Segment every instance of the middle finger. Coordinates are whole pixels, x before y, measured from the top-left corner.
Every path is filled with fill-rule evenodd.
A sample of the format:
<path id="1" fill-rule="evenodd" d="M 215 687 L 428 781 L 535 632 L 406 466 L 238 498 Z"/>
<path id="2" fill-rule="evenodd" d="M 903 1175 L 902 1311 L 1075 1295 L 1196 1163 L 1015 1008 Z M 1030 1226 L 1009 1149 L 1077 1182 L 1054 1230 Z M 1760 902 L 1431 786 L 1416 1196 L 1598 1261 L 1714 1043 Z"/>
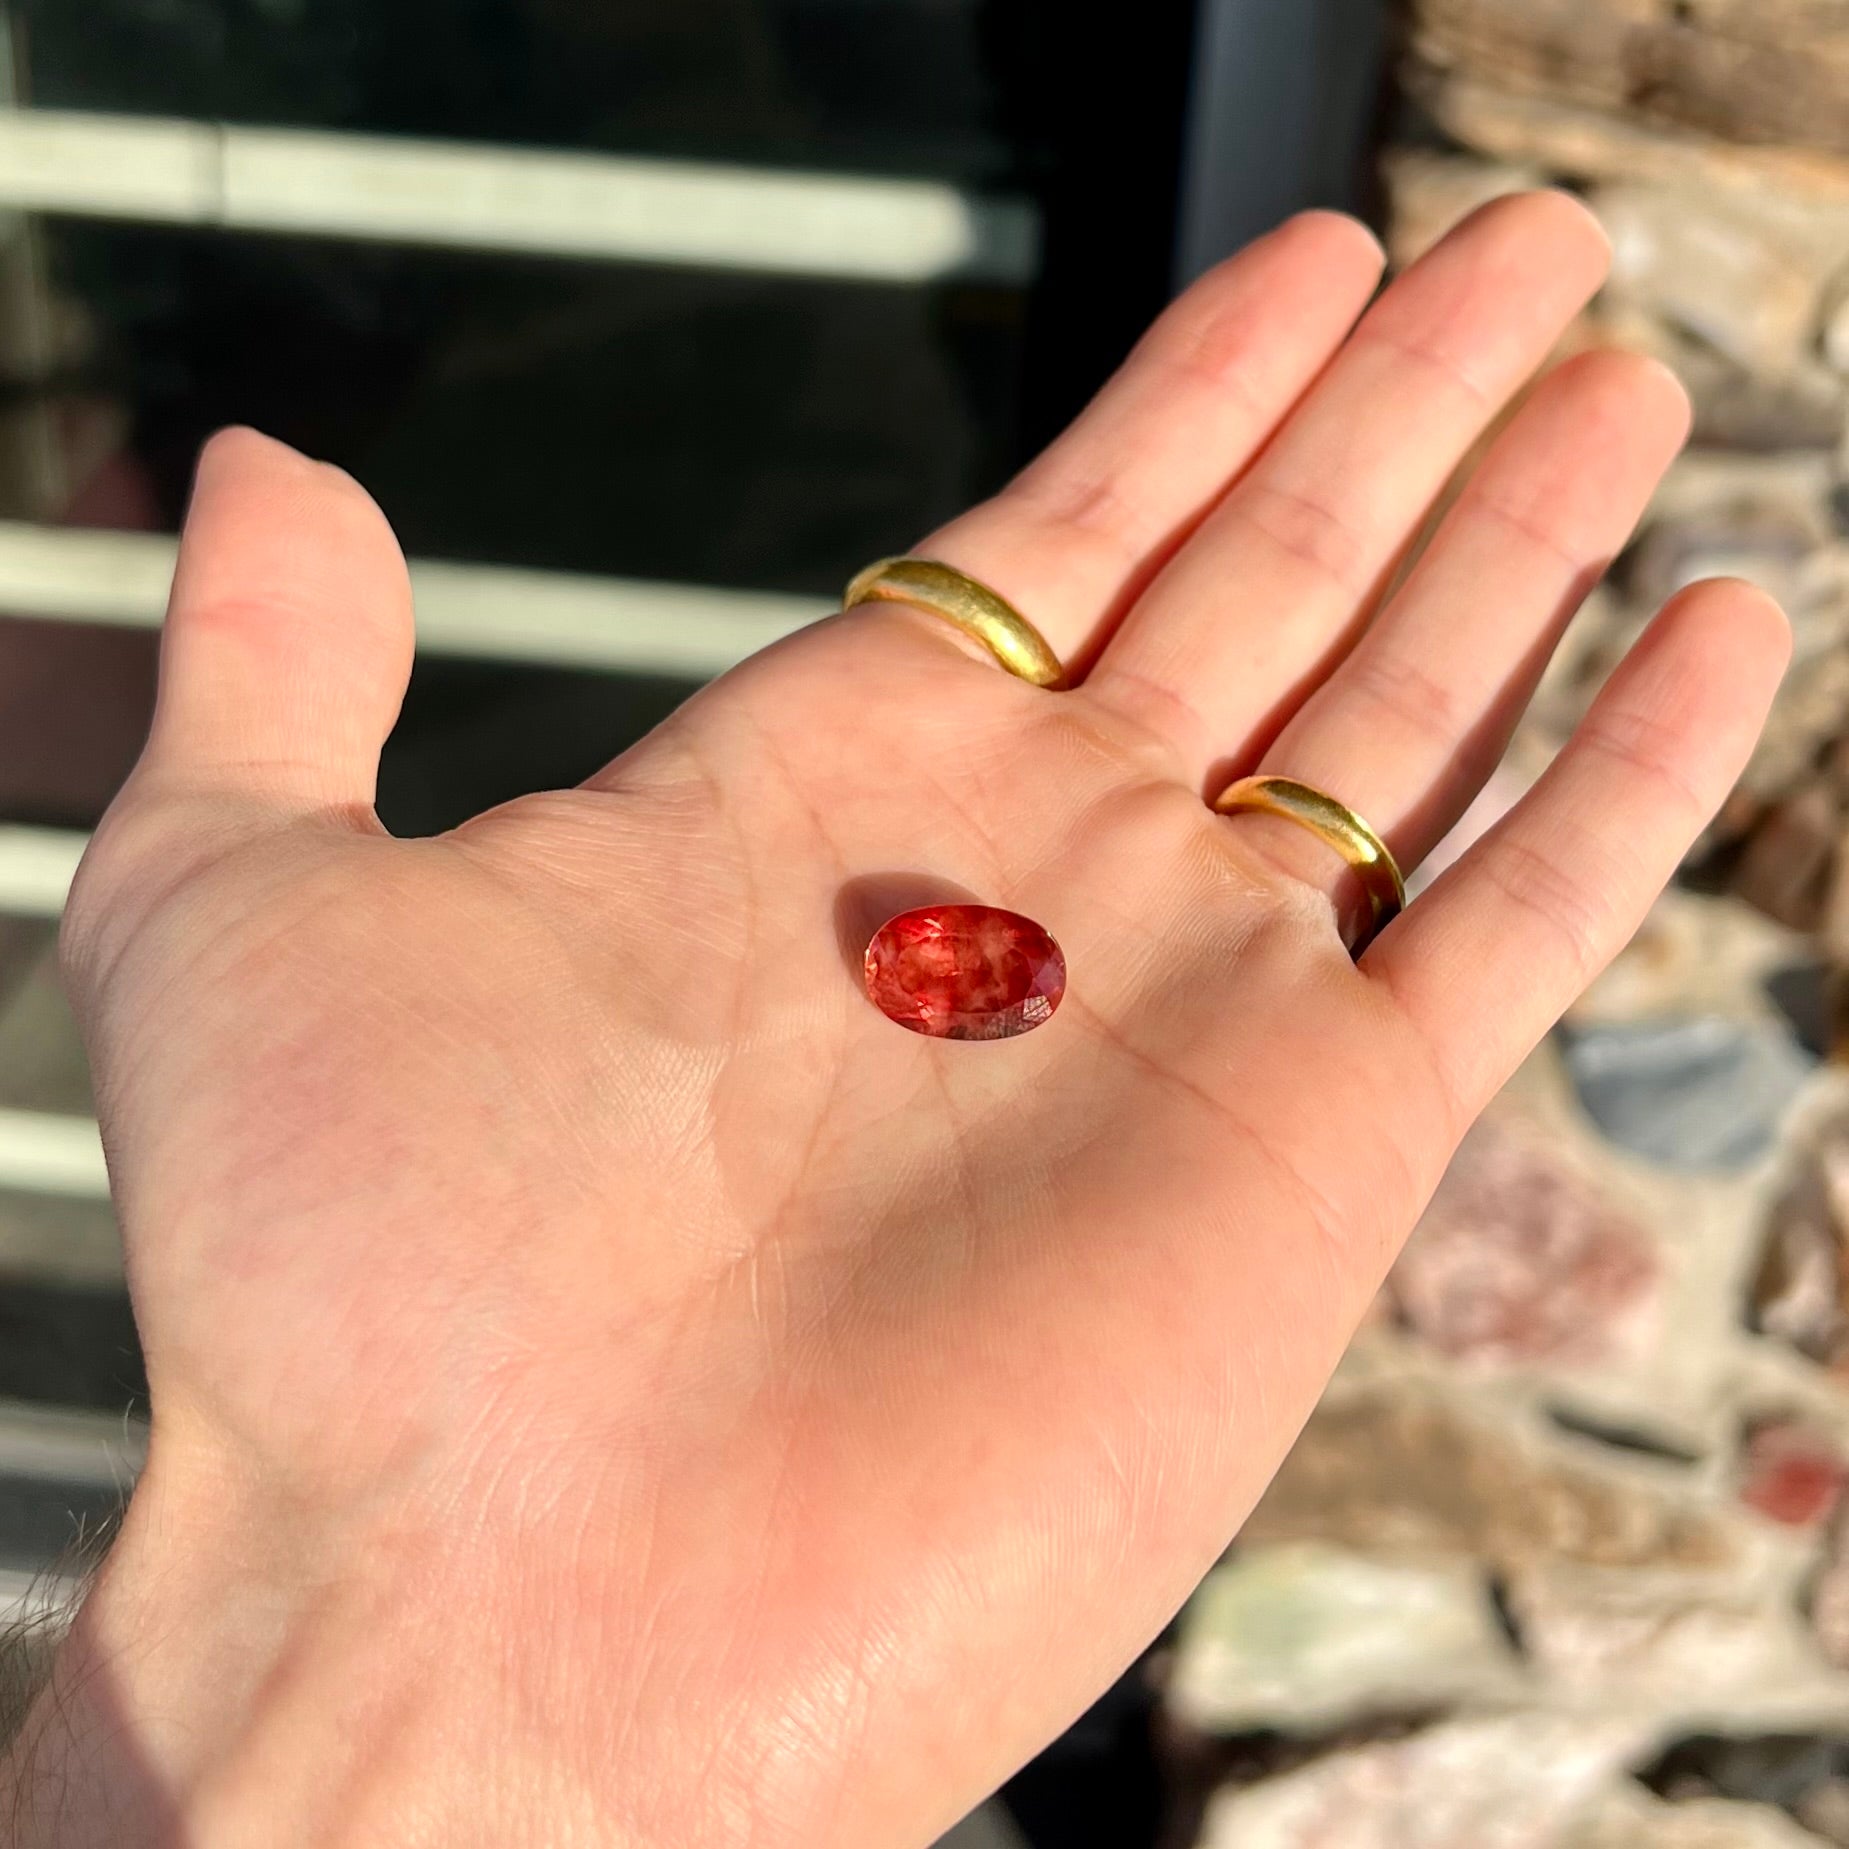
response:
<path id="1" fill-rule="evenodd" d="M 1516 391 L 1538 368 L 1605 276 L 1610 246 L 1589 211 L 1562 193 L 1537 193 L 1500 200 L 1476 213 L 1386 291 L 1300 409 L 1138 603 L 1085 682 L 1088 695 L 1151 725 L 1172 743 L 1192 781 L 1239 774 L 1352 643 L 1381 589 L 1460 461 Z"/>

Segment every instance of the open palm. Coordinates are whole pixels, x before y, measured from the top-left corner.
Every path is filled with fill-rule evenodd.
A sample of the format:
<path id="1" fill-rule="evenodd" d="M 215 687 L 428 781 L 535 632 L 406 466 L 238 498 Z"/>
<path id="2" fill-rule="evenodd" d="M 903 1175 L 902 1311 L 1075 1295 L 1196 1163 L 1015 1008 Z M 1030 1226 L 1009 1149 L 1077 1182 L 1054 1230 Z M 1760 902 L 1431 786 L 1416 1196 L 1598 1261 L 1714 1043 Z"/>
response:
<path id="1" fill-rule="evenodd" d="M 1036 619 L 1079 685 L 1036 690 L 923 611 L 864 606 L 746 662 L 581 789 L 524 798 L 435 841 L 394 842 L 372 818 L 372 776 L 410 665 L 409 592 L 386 526 L 350 481 L 246 433 L 219 439 L 204 462 L 168 628 L 155 732 L 78 880 L 66 946 L 91 1048 L 154 1397 L 153 1455 L 117 1552 L 66 1656 L 65 1710 L 111 1717 L 108 1748 L 39 1742 L 99 1817 L 135 1783 L 142 1839 L 303 1841 L 924 1844 L 1053 1733 L 1149 1639 L 1231 1536 L 1282 1456 L 1469 1119 L 1634 924 L 1742 765 L 1784 660 L 1781 619 L 1744 586 L 1697 587 L 1658 619 L 1547 779 L 1355 963 L 1344 948 L 1340 862 L 1283 822 L 1213 816 L 1204 798 L 1257 767 L 1331 789 L 1416 864 L 1488 774 L 1557 632 L 1628 531 L 1686 428 L 1679 388 L 1646 362 L 1596 355 L 1551 374 L 1499 438 L 1418 566 L 1374 612 L 1448 477 L 1601 279 L 1604 246 L 1578 206 L 1538 195 L 1480 213 L 1372 307 L 1379 253 L 1347 220 L 1298 219 L 1191 290 L 1070 434 L 1006 491 L 918 548 L 989 581 Z M 884 915 L 951 896 L 1019 909 L 1060 938 L 1071 986 L 1049 1026 L 1005 1044 L 951 1044 L 901 1032 L 866 1000 L 856 963 Z"/>

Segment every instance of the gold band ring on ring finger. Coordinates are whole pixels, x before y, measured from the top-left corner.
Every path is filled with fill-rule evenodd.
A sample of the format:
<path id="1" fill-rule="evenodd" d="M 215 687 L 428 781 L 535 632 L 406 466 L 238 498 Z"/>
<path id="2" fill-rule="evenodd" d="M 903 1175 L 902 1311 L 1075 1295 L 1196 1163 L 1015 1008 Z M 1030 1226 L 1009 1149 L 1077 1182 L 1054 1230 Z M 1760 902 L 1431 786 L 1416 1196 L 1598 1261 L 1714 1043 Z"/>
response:
<path id="1" fill-rule="evenodd" d="M 1370 907 L 1369 919 L 1349 951 L 1357 959 L 1380 930 L 1403 909 L 1406 896 L 1403 878 L 1390 850 L 1374 829 L 1352 809 L 1324 791 L 1285 777 L 1262 775 L 1241 779 L 1222 792 L 1213 805 L 1217 813 L 1230 815 L 1247 811 L 1281 816 L 1308 830 L 1335 850 L 1358 875 Z"/>
<path id="2" fill-rule="evenodd" d="M 1035 626 L 1002 596 L 956 568 L 934 561 L 909 557 L 876 560 L 853 579 L 844 595 L 843 610 L 870 601 L 905 602 L 935 613 L 978 641 L 1012 674 L 1035 685 L 1051 689 L 1064 688 L 1066 678 L 1057 656 Z"/>

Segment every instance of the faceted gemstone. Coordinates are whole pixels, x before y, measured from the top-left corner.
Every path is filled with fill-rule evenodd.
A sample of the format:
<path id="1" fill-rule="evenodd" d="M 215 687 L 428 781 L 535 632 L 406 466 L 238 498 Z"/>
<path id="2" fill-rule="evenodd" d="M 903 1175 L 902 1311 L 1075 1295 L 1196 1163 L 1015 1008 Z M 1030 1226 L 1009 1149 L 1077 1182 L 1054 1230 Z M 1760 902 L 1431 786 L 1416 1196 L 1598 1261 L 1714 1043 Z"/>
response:
<path id="1" fill-rule="evenodd" d="M 890 1019 L 919 1034 L 962 1040 L 999 1039 L 1021 1034 L 1048 1021 L 1063 996 L 1066 980 L 1065 961 L 1055 941 L 1041 926 L 1020 914 L 980 905 L 950 904 L 919 908 L 891 918 L 874 936 L 864 958 L 868 995 Z"/>

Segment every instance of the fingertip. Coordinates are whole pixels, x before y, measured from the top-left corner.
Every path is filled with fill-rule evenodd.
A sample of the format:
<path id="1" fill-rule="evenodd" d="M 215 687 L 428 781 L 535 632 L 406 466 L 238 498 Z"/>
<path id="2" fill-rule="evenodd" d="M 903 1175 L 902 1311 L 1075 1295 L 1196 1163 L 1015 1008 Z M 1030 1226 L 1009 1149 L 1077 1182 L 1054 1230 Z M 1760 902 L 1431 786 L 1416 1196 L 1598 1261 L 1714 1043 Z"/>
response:
<path id="1" fill-rule="evenodd" d="M 1578 441 L 1597 457 L 1631 456 L 1648 457 L 1654 487 L 1688 443 L 1694 419 L 1690 394 L 1675 373 L 1657 360 L 1616 348 L 1601 348 L 1578 354 L 1557 366 L 1542 387 L 1543 397 L 1578 429 Z"/>
<path id="2" fill-rule="evenodd" d="M 1759 585 L 1738 577 L 1716 577 L 1694 583 L 1672 597 L 1658 621 L 1673 625 L 1691 644 L 1713 652 L 1725 651 L 1742 673 L 1753 674 L 1774 689 L 1790 664 L 1793 648 L 1793 631 L 1789 617 L 1777 599 Z"/>
<path id="3" fill-rule="evenodd" d="M 1608 349 L 1585 356 L 1588 364 L 1596 364 L 1638 416 L 1646 409 L 1677 452 L 1686 445 L 1693 426 L 1694 406 L 1688 387 L 1672 368 L 1655 357 L 1616 349 Z"/>
<path id="4" fill-rule="evenodd" d="M 1548 268 L 1572 278 L 1581 294 L 1589 296 L 1602 286 L 1612 264 L 1613 241 L 1592 209 L 1576 195 L 1559 188 L 1542 188 L 1500 195 L 1468 214 L 1443 241 L 1491 239 L 1509 245 L 1529 268 L 1544 258 Z"/>
<path id="5" fill-rule="evenodd" d="M 1345 298 L 1356 313 L 1377 287 L 1388 263 L 1381 241 L 1361 220 L 1342 212 L 1314 208 L 1291 216 L 1266 234 L 1212 266 L 1194 286 L 1193 292 L 1205 299 L 1246 303 L 1257 297 L 1271 301 L 1280 290 L 1312 290 Z"/>
<path id="6" fill-rule="evenodd" d="M 1387 255 L 1384 245 L 1375 232 L 1356 216 L 1333 210 L 1317 208 L 1297 213 L 1285 221 L 1272 235 L 1273 241 L 1305 246 L 1328 251 L 1332 256 L 1348 262 L 1365 263 L 1379 273 L 1386 268 Z"/>
<path id="7" fill-rule="evenodd" d="M 195 528 L 208 528 L 215 544 L 223 528 L 248 533 L 267 526 L 278 531 L 308 522 L 325 529 L 330 550 L 341 545 L 365 547 L 366 557 L 402 563 L 394 532 L 375 499 L 359 481 L 339 466 L 319 461 L 250 425 L 229 425 L 218 430 L 201 446 L 186 523 L 190 536 Z M 183 550 L 183 562 L 194 563 Z"/>
<path id="8" fill-rule="evenodd" d="M 202 445 L 195 471 L 196 482 L 226 474 L 241 474 L 254 469 L 292 469 L 306 471 L 314 466 L 309 459 L 283 442 L 249 425 L 234 424 L 218 428 Z"/>
<path id="9" fill-rule="evenodd" d="M 196 470 L 196 478 L 269 476 L 273 481 L 309 488 L 332 488 L 350 499 L 376 507 L 373 497 L 348 471 L 333 463 L 322 461 L 250 425 L 234 424 L 219 428 L 202 445 Z"/>
<path id="10" fill-rule="evenodd" d="M 1476 215 L 1480 219 L 1500 218 L 1519 226 L 1528 237 L 1545 237 L 1558 244 L 1574 246 L 1608 265 L 1613 252 L 1613 241 L 1598 216 L 1584 199 L 1562 187 L 1541 187 L 1506 194 L 1488 202 Z"/>
<path id="11" fill-rule="evenodd" d="M 1627 352 L 1623 356 L 1642 386 L 1647 381 L 1648 388 L 1665 406 L 1672 407 L 1685 443 L 1692 428 L 1694 417 L 1694 402 L 1689 387 L 1678 372 L 1665 362 L 1653 356 Z"/>
<path id="12" fill-rule="evenodd" d="M 1671 598 L 1632 648 L 1593 707 L 1587 726 L 1597 726 L 1599 715 L 1644 714 L 1654 727 L 1674 734 L 1691 782 L 1714 807 L 1739 775 L 1757 743 L 1791 657 L 1791 628 L 1780 605 L 1762 589 L 1743 580 L 1717 578 L 1692 584 Z"/>
<path id="13" fill-rule="evenodd" d="M 215 531 L 224 525 L 246 526 L 253 519 L 285 522 L 323 501 L 331 471 L 283 442 L 247 425 L 230 425 L 218 430 L 200 447 L 184 524 L 190 539 L 201 529 Z"/>
<path id="14" fill-rule="evenodd" d="M 1575 239 L 1607 265 L 1614 251 L 1613 239 L 1587 200 L 1562 187 L 1546 187 L 1518 197 L 1532 201 L 1531 210 L 1537 213 L 1545 212 L 1558 235 Z"/>

